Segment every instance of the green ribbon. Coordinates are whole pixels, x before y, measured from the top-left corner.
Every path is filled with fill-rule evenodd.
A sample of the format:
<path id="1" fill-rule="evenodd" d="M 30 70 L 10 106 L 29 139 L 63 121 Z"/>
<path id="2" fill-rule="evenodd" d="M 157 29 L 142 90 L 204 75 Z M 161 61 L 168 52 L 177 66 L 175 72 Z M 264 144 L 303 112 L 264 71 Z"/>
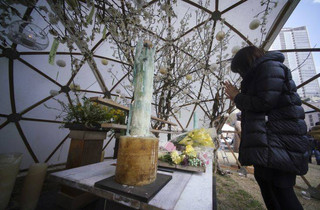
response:
<path id="1" fill-rule="evenodd" d="M 56 54 L 59 44 L 59 40 L 56 38 L 55 38 L 52 44 L 51 49 L 49 54 L 49 58 L 48 60 L 49 64 L 54 65 L 55 58 Z"/>
<path id="2" fill-rule="evenodd" d="M 95 6 L 93 5 L 89 14 L 86 18 L 86 21 L 89 25 L 92 20 L 94 14 L 95 8 Z"/>
<path id="3" fill-rule="evenodd" d="M 107 30 L 106 25 L 103 30 L 103 34 L 102 39 L 106 39 L 106 28 Z"/>

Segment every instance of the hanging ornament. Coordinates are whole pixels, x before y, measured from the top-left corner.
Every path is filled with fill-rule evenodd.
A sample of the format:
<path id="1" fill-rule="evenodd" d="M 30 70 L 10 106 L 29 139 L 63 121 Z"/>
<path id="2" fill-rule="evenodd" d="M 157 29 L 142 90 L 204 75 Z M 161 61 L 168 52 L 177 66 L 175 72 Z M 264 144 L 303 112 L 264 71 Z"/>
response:
<path id="1" fill-rule="evenodd" d="M 59 40 L 56 38 L 55 38 L 52 43 L 51 49 L 49 54 L 48 61 L 49 64 L 54 65 L 55 58 L 56 54 L 59 44 Z"/>
<path id="2" fill-rule="evenodd" d="M 120 89 L 116 89 L 116 93 L 119 94 L 121 93 L 121 90 Z"/>
<path id="3" fill-rule="evenodd" d="M 162 67 L 161 66 L 159 72 L 164 75 L 166 75 L 168 72 L 166 68 Z"/>
<path id="4" fill-rule="evenodd" d="M 221 31 L 220 31 L 216 34 L 216 38 L 218 41 L 222 41 L 223 40 L 225 36 L 225 32 Z"/>
<path id="5" fill-rule="evenodd" d="M 69 87 L 72 91 L 79 91 L 80 89 L 80 85 L 73 83 L 71 83 Z"/>
<path id="6" fill-rule="evenodd" d="M 57 60 L 56 63 L 59 67 L 65 67 L 66 66 L 66 62 L 63 60 Z"/>
<path id="7" fill-rule="evenodd" d="M 50 90 L 50 95 L 53 96 L 57 96 L 59 93 L 59 91 L 57 90 Z"/>
<path id="8" fill-rule="evenodd" d="M 20 44 L 27 48 L 34 50 L 43 50 L 47 48 L 49 44 L 49 40 L 47 35 L 46 34 L 41 28 L 36 25 L 26 21 L 20 20 L 11 23 L 8 27 L 8 32 L 7 36 L 13 43 Z"/>
<path id="9" fill-rule="evenodd" d="M 237 45 L 233 47 L 232 50 L 231 50 L 233 55 L 234 55 L 240 50 L 240 46 Z"/>
<path id="10" fill-rule="evenodd" d="M 186 76 L 187 81 L 188 80 L 192 80 L 192 76 L 193 75 L 189 74 L 187 75 Z"/>
<path id="11" fill-rule="evenodd" d="M 259 19 L 254 19 L 250 22 L 249 27 L 252 31 L 253 30 L 257 29 L 260 25 L 261 24 Z"/>
<path id="12" fill-rule="evenodd" d="M 104 65 L 108 65 L 108 60 L 106 59 L 101 59 L 101 63 Z"/>
<path id="13" fill-rule="evenodd" d="M 216 64 L 211 64 L 210 67 L 210 69 L 212 72 L 217 70 L 218 69 L 218 65 Z"/>

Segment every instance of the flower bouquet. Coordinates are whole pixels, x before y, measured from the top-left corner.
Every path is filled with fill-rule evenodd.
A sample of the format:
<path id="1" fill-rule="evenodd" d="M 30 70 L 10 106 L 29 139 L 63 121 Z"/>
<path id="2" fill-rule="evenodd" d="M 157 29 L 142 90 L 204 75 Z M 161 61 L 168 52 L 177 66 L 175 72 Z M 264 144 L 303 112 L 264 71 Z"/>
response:
<path id="1" fill-rule="evenodd" d="M 159 166 L 181 169 L 191 171 L 201 172 L 205 172 L 205 166 L 209 164 L 209 159 L 210 155 L 209 148 L 213 148 L 214 145 L 211 137 L 215 135 L 214 129 L 206 129 L 202 128 L 200 129 L 196 129 L 178 136 L 174 139 L 168 142 L 162 147 L 160 147 L 159 156 Z"/>

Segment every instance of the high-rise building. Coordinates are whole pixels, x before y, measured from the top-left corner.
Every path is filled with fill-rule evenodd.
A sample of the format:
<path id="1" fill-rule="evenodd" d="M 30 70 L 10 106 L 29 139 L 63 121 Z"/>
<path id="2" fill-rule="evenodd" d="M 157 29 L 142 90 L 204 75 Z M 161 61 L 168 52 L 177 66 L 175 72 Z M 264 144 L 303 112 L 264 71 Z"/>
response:
<path id="1" fill-rule="evenodd" d="M 316 71 L 315 66 L 313 59 L 312 53 L 308 52 L 292 52 L 288 53 L 284 53 L 285 57 L 285 60 L 284 64 L 290 68 L 292 72 L 292 76 L 297 86 L 298 85 L 316 75 Z M 295 49 L 311 48 L 307 28 L 304 26 L 300 27 L 292 28 L 283 28 L 278 35 L 269 50 Z M 318 81 L 317 79 L 298 89 L 298 93 L 302 99 L 306 99 L 308 103 L 313 105 L 319 108 L 320 106 L 320 90 Z M 316 122 L 320 121 L 320 113 L 316 112 L 311 108 L 307 106 L 303 105 L 306 115 L 305 119 L 308 129 L 312 128 Z"/>
<path id="2" fill-rule="evenodd" d="M 285 57 L 285 63 L 292 71 L 293 80 L 295 81 L 296 85 L 298 85 L 316 75 L 316 71 L 315 66 L 313 59 L 312 53 L 306 52 L 291 52 L 289 53 L 284 53 Z M 276 38 L 270 49 L 271 50 L 292 49 L 296 49 L 311 48 L 308 34 L 306 26 L 301 27 L 291 28 L 283 28 L 279 34 Z M 320 95 L 320 90 L 318 80 L 315 80 L 298 89 L 298 93 L 302 98 L 319 97 Z"/>

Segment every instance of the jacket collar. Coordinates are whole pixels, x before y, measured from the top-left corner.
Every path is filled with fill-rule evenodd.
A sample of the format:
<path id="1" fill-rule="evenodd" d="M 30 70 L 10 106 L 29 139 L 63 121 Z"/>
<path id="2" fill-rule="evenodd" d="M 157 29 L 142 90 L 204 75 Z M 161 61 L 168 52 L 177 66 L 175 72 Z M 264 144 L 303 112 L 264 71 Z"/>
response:
<path id="1" fill-rule="evenodd" d="M 246 87 L 246 83 L 249 81 L 251 81 L 251 76 L 252 78 L 255 71 L 255 70 L 258 66 L 267 61 L 271 61 L 270 60 L 274 61 L 278 61 L 282 63 L 283 63 L 285 58 L 283 54 L 281 52 L 277 51 L 270 51 L 272 52 L 267 52 L 266 54 L 259 58 L 255 61 L 252 67 L 245 75 L 241 75 L 243 79 L 241 83 L 241 87 L 244 88 Z"/>
<path id="2" fill-rule="evenodd" d="M 261 64 L 267 61 L 271 61 L 270 60 L 274 61 L 278 61 L 282 63 L 284 62 L 285 58 L 283 54 L 281 52 L 277 51 L 270 51 L 272 52 L 267 52 L 266 54 L 259 58 L 255 61 L 252 67 L 245 75 L 241 75 L 243 79 L 244 80 L 252 75 L 253 71 Z"/>
<path id="3" fill-rule="evenodd" d="M 267 61 L 271 60 L 275 61 L 279 61 L 279 62 L 283 63 L 285 59 L 284 55 L 281 52 L 277 51 L 270 51 L 272 52 L 268 52 L 263 56 L 257 59 L 254 63 L 252 67 L 252 69 L 255 69 L 256 68 L 261 64 Z"/>

